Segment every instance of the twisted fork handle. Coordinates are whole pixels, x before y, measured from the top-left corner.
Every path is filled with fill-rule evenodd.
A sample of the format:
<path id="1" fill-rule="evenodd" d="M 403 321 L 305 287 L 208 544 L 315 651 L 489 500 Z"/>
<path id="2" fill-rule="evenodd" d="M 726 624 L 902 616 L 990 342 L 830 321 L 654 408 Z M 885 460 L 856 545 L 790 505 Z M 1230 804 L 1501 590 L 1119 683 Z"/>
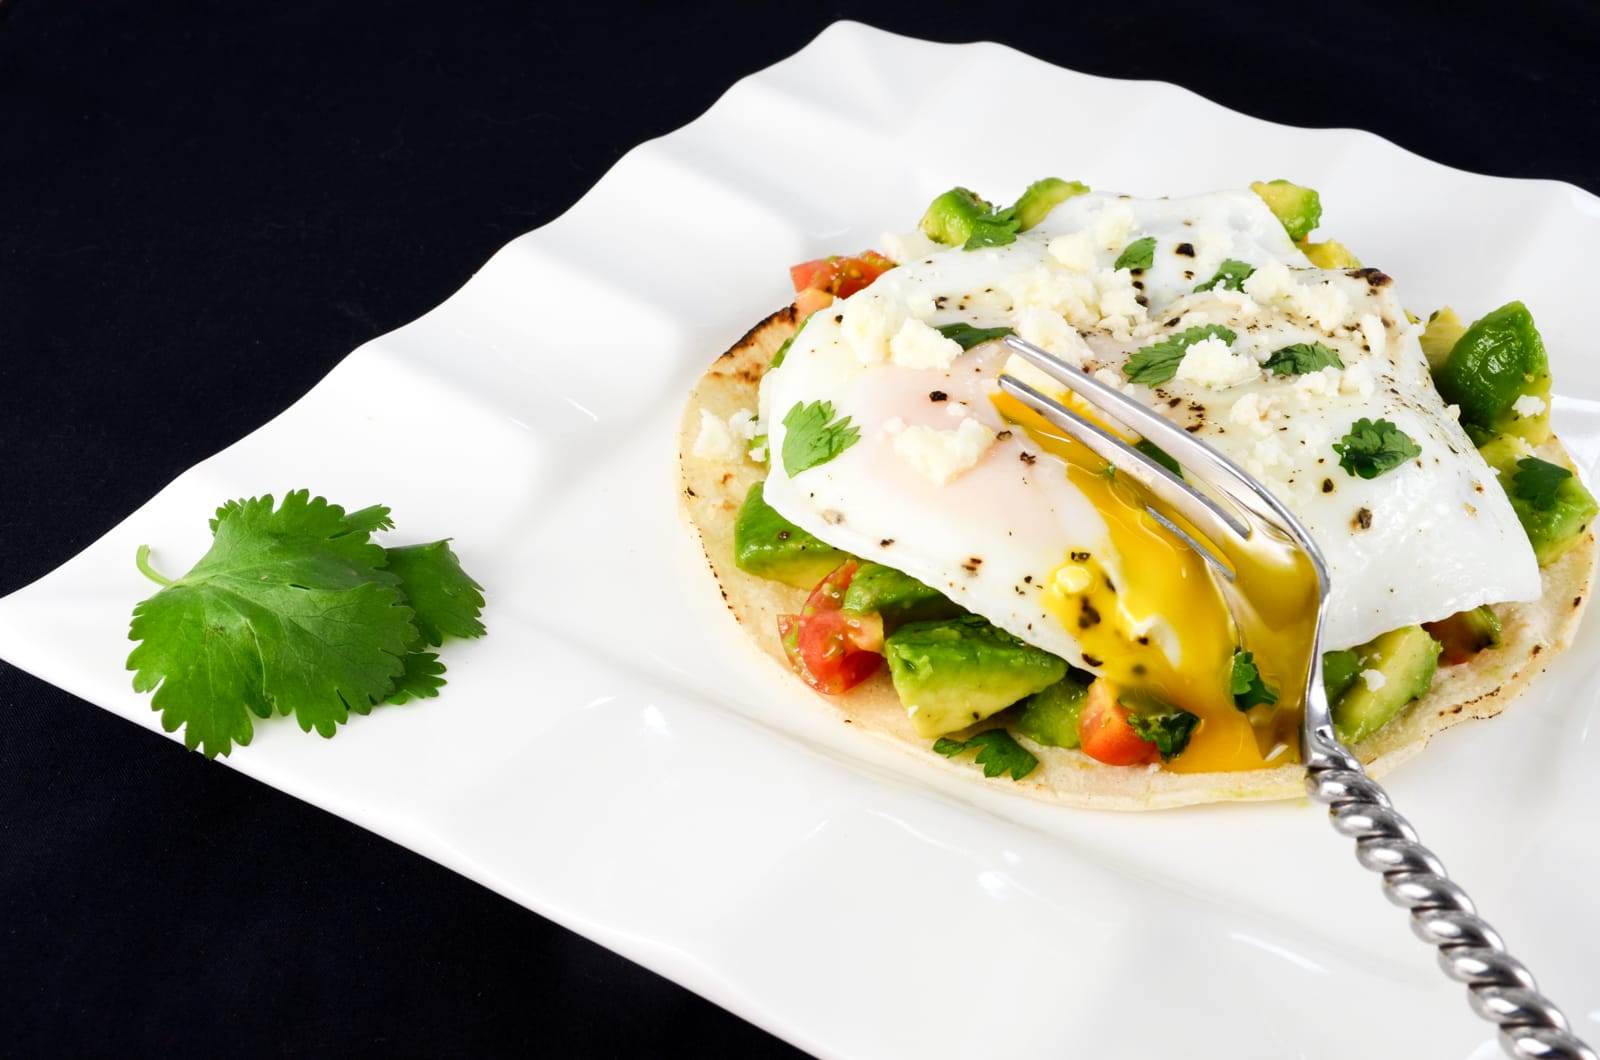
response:
<path id="1" fill-rule="evenodd" d="M 1533 976 L 1523 964 L 1509 954 L 1500 935 L 1480 916 L 1464 890 L 1450 879 L 1438 858 L 1420 842 L 1411 824 L 1395 810 L 1382 786 L 1365 774 L 1358 760 L 1347 753 L 1315 756 L 1308 766 L 1307 789 L 1312 798 L 1328 805 L 1331 822 L 1337 831 L 1356 840 L 1357 859 L 1368 869 L 1380 874 L 1385 894 L 1392 902 L 1409 910 L 1414 934 L 1436 947 L 1443 972 L 1468 986 L 1468 999 L 1476 1013 L 1498 1026 L 1501 1048 L 1515 1060 L 1600 1060 L 1595 1050 L 1572 1033 L 1567 1019 L 1557 1006 L 1537 990 Z"/>

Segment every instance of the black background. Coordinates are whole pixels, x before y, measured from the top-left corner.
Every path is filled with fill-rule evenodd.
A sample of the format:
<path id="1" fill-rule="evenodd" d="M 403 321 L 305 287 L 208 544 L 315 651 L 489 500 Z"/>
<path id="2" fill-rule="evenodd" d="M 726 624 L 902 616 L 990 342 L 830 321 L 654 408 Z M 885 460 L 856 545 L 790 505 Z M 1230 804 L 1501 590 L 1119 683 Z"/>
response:
<path id="1" fill-rule="evenodd" d="M 1447 164 L 1495 174 L 1560 178 L 1600 191 L 1593 56 L 1600 45 L 1600 9 L 1588 3 L 1495 5 L 1481 13 L 1385 3 L 963 4 L 960 11 L 809 3 L 630 8 L 619 4 L 61 2 L 0 0 L 0 594 L 22 586 L 77 553 L 181 471 L 274 416 L 359 343 L 417 317 L 452 292 L 500 245 L 564 211 L 629 147 L 696 117 L 735 79 L 786 56 L 839 16 L 939 40 L 997 39 L 1084 72 L 1175 81 L 1242 111 L 1296 125 L 1364 127 Z M 782 1053 L 786 1047 L 698 998 L 397 847 L 180 749 L 0 663 L 0 1037 L 11 1051 L 67 1053 L 169 1047 L 186 1052 L 463 1054 L 535 1049 L 550 1055 L 652 1054 L 685 1044 L 714 1055 Z"/>

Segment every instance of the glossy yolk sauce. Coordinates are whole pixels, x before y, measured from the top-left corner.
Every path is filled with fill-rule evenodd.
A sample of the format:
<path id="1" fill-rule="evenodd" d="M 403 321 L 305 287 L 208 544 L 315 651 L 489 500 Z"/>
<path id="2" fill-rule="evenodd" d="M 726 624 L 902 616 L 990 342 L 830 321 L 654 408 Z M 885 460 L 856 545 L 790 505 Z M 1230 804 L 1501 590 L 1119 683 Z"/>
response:
<path id="1" fill-rule="evenodd" d="M 1113 682 L 1124 695 L 1142 692 L 1197 715 L 1200 721 L 1184 751 L 1164 765 L 1176 772 L 1244 771 L 1296 760 L 1300 699 L 1311 649 L 1317 604 L 1315 574 L 1299 551 L 1269 545 L 1220 548 L 1235 568 L 1239 592 L 1232 612 L 1204 560 L 1148 515 L 1145 504 L 1162 507 L 1128 479 L 1109 474 L 1106 461 L 1003 393 L 993 400 L 1006 418 L 1023 427 L 1042 448 L 1066 460 L 1069 479 L 1093 503 L 1105 521 L 1115 557 L 1098 557 L 1088 550 L 1071 552 L 1045 585 L 1043 601 L 1079 642 L 1085 665 Z M 1265 681 L 1280 694 L 1276 706 L 1237 710 L 1231 688 L 1233 656 L 1241 642 L 1251 651 Z M 1106 421 L 1078 398 L 1068 397 L 1068 407 L 1130 441 L 1134 438 Z"/>

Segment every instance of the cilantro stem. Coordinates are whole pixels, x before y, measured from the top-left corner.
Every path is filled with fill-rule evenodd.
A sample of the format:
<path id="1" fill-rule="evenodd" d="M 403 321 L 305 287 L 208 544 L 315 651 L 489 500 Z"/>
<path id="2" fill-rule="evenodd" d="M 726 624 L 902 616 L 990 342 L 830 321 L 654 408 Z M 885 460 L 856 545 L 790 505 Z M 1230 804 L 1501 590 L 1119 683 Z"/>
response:
<path id="1" fill-rule="evenodd" d="M 154 569 L 149 562 L 150 546 L 143 544 L 138 547 L 136 554 L 136 564 L 140 572 L 155 583 L 164 587 L 170 586 L 174 583 Z"/>

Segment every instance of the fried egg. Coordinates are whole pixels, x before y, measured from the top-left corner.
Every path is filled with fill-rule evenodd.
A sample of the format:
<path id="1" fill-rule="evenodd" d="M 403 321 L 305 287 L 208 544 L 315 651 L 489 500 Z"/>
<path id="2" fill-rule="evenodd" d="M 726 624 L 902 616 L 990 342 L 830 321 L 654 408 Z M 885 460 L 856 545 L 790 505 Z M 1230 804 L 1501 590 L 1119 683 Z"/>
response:
<path id="1" fill-rule="evenodd" d="M 1068 403 L 1078 400 L 993 340 L 965 349 L 936 330 L 950 324 L 1009 329 L 1150 406 L 1237 461 L 1303 521 L 1328 560 L 1331 588 L 1323 645 L 1329 649 L 1360 644 L 1383 632 L 1489 603 L 1533 599 L 1541 590 L 1536 560 L 1508 502 L 1455 416 L 1433 388 L 1417 337 L 1389 278 L 1376 270 L 1329 271 L 1312 268 L 1263 202 L 1248 191 L 1149 201 L 1095 192 L 1069 200 L 1010 245 L 967 251 L 892 240 L 917 252 L 864 290 L 815 314 L 762 384 L 760 414 L 773 454 L 764 497 L 783 516 L 832 545 L 904 571 L 1011 633 L 1090 671 L 1152 687 L 1205 722 L 1173 769 L 1257 768 L 1273 753 L 1228 698 L 1226 672 L 1240 636 L 1204 563 L 1147 516 L 1137 489 L 1106 474 L 1104 464 L 997 389 L 1005 371 Z M 860 438 L 832 460 L 789 475 L 783 457 L 787 412 L 820 400 L 851 422 Z M 1420 447 L 1421 454 L 1369 480 L 1344 470 L 1335 446 L 1360 418 L 1390 420 Z M 1149 386 L 1132 383 L 1122 368 L 1135 351 L 1207 324 L 1225 331 L 1189 345 L 1171 378 Z M 1302 343 L 1332 350 L 1342 366 L 1280 375 L 1263 366 L 1272 353 Z M 1251 644 L 1271 677 L 1293 684 L 1293 643 Z M 1307 607 L 1288 573 L 1257 579 L 1256 591 L 1286 598 L 1262 606 Z M 1229 260 L 1254 269 L 1239 289 L 1197 290 Z M 1113 265 L 1130 242 L 1154 237 L 1152 263 L 1136 273 Z"/>

